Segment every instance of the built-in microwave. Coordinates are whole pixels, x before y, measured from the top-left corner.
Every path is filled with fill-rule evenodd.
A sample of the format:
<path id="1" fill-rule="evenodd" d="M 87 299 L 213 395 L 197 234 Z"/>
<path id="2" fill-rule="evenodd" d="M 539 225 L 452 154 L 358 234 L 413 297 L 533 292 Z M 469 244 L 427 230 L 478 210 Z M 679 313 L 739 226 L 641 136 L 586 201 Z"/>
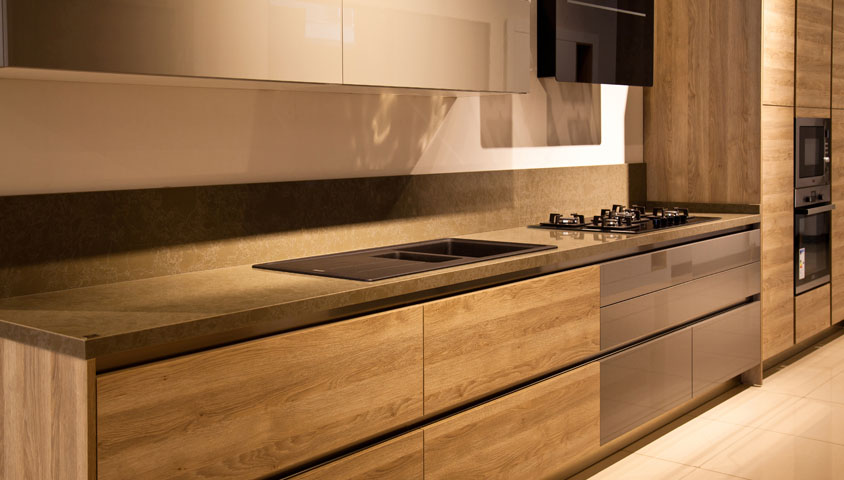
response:
<path id="1" fill-rule="evenodd" d="M 795 144 L 794 154 L 795 166 L 795 188 L 811 187 L 830 184 L 830 119 L 816 118 L 796 118 L 794 138 Z"/>

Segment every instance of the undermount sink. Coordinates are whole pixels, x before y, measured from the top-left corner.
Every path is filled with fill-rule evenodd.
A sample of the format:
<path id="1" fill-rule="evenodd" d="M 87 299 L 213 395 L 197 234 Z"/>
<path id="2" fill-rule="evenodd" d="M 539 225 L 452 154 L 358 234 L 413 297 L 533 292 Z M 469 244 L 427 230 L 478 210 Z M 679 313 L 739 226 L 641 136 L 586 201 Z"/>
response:
<path id="1" fill-rule="evenodd" d="M 406 244 L 274 262 L 254 265 L 255 268 L 365 281 L 373 281 L 488 260 L 498 258 L 556 248 L 557 246 L 449 238 Z"/>

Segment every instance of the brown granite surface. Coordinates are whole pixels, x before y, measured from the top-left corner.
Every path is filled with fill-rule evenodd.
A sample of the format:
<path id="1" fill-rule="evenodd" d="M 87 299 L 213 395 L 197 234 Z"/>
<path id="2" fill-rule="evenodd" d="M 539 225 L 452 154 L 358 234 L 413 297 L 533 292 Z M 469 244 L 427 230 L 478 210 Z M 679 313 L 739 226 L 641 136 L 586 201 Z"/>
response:
<path id="1" fill-rule="evenodd" d="M 371 247 L 515 227 L 538 222 L 553 211 L 593 213 L 601 205 L 635 202 L 644 197 L 644 164 L 619 165 L 425 175 L 142 190 L 0 197 L 0 298 L 90 286 Z"/>
<path id="2" fill-rule="evenodd" d="M 0 336 L 83 357 L 92 358 L 230 332 L 280 331 L 328 320 L 355 305 L 371 304 L 392 299 L 399 304 L 402 297 L 521 272 L 545 272 L 579 263 L 605 259 L 656 244 L 760 222 L 760 216 L 752 214 L 717 214 L 721 220 L 639 235 L 615 235 L 599 234 L 567 235 L 562 232 L 519 227 L 465 236 L 470 238 L 555 245 L 556 249 L 369 283 L 260 270 L 244 265 L 9 298 L 0 300 Z"/>

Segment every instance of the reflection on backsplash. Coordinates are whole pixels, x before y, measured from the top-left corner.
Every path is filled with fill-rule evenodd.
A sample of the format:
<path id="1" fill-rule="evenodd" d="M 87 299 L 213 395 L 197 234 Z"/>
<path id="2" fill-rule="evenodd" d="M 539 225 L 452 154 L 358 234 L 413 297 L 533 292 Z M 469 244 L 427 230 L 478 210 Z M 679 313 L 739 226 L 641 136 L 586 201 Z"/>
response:
<path id="1" fill-rule="evenodd" d="M 644 164 L 331 180 L 9 197 L 0 197 L 0 217 L 5 221 L 0 233 L 0 297 L 5 297 L 202 270 L 292 258 L 524 226 L 544 219 L 550 211 L 562 209 L 590 211 L 605 203 L 629 204 L 644 197 Z"/>

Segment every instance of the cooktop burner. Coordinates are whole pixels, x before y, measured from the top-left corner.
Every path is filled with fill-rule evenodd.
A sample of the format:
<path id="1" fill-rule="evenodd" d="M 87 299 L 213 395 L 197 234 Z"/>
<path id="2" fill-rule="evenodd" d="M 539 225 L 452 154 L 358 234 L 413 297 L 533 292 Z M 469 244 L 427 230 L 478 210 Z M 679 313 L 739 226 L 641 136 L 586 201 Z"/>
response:
<path id="1" fill-rule="evenodd" d="M 584 215 L 573 213 L 569 216 L 556 213 L 550 214 L 549 222 L 543 222 L 537 225 L 530 225 L 531 228 L 540 228 L 558 230 L 569 230 L 599 232 L 630 233 L 641 233 L 661 229 L 705 222 L 719 219 L 719 217 L 690 216 L 688 209 L 680 208 L 667 209 L 659 207 L 654 208 L 649 214 L 644 207 L 634 205 L 630 207 L 619 205 L 613 205 L 612 209 L 602 209 L 600 215 L 595 215 L 588 222 Z"/>

